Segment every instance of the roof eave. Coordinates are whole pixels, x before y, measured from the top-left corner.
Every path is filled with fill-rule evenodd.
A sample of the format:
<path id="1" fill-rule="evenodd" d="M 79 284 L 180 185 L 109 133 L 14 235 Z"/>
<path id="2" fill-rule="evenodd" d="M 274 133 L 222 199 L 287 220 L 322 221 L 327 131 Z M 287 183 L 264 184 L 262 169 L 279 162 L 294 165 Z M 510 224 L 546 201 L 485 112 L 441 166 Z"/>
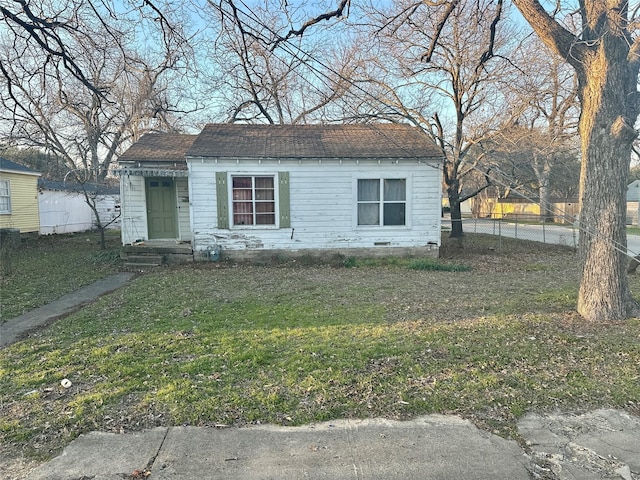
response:
<path id="1" fill-rule="evenodd" d="M 5 173 L 19 174 L 24 175 L 40 177 L 42 174 L 38 172 L 28 171 L 19 170 L 5 169 L 1 169 L 0 167 L 0 172 Z"/>

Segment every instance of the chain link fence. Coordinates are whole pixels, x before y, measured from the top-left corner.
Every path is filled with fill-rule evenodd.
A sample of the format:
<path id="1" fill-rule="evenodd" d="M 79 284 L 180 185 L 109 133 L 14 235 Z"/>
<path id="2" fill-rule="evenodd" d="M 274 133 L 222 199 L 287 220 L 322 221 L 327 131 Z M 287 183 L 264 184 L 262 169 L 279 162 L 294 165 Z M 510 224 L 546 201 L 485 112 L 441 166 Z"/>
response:
<path id="1" fill-rule="evenodd" d="M 531 215 L 512 215 L 508 217 L 493 217 L 476 218 L 470 217 L 461 219 L 463 232 L 493 235 L 497 237 L 497 248 L 500 247 L 501 238 L 510 238 L 533 241 L 549 244 L 562 245 L 577 248 L 579 231 L 576 225 L 565 216 L 547 217 L 545 222 Z M 443 229 L 450 231 L 452 226 L 451 220 L 447 214 L 442 220 Z"/>

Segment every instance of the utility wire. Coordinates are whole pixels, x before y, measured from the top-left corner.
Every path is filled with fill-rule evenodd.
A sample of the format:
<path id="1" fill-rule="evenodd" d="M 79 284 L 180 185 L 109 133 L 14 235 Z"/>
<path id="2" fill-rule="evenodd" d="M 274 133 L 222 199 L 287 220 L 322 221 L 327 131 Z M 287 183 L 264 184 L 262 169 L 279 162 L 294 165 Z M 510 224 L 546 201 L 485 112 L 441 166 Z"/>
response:
<path id="1" fill-rule="evenodd" d="M 339 72 L 316 58 L 288 39 L 283 39 L 278 43 L 278 47 L 307 66 L 326 87 L 332 87 L 326 80 L 333 79 L 323 71 L 308 62 L 300 56 L 312 59 L 318 64 L 352 86 L 358 91 L 364 94 L 365 98 L 358 98 L 376 109 L 380 104 L 401 118 L 407 118 L 407 116 Z M 578 228 L 579 232 L 607 243 L 618 252 L 628 256 L 628 249 L 625 245 L 584 226 L 580 220 L 573 224 Z M 283 38 L 274 30 L 263 22 L 244 1 L 239 1 L 252 15 L 236 7 L 236 12 L 240 12 L 273 35 L 278 38 Z M 507 183 L 472 164 L 471 169 L 490 177 L 492 181 L 504 187 L 509 187 L 511 182 Z M 262 32 L 249 24 L 242 26 L 251 30 L 256 39 L 262 39 L 266 45 L 269 41 Z M 539 204 L 541 208 L 548 208 L 524 193 L 516 189 L 517 193 L 534 204 Z M 394 139 L 379 131 L 378 132 L 395 145 L 403 149 L 406 148 Z M 306 78 L 296 72 L 299 76 L 315 89 L 321 91 Z M 221 4 L 215 7 L 223 14 L 231 15 L 231 13 L 223 10 Z M 440 170 L 439 166 L 427 164 L 427 166 Z M 632 256 L 637 256 L 637 252 L 629 251 Z M 375 128 L 375 124 L 365 123 L 372 128 Z M 498 172 L 504 177 L 509 178 L 504 172 Z M 567 215 L 567 211 L 559 210 L 561 214 Z M 375 104 L 369 101 L 373 100 Z"/>

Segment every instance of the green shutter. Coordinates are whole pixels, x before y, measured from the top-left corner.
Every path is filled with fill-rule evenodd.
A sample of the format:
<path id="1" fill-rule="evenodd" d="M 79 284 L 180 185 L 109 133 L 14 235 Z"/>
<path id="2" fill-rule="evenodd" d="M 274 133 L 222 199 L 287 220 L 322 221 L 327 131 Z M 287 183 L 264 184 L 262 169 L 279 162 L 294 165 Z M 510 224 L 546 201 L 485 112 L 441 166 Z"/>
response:
<path id="1" fill-rule="evenodd" d="M 289 177 L 289 172 L 279 172 L 278 176 L 279 182 L 279 228 L 290 228 L 291 224 L 290 215 L 290 200 Z"/>
<path id="2" fill-rule="evenodd" d="M 227 182 L 227 172 L 216 172 L 216 184 L 217 206 L 217 218 L 218 228 L 225 229 L 229 229 L 229 206 Z"/>

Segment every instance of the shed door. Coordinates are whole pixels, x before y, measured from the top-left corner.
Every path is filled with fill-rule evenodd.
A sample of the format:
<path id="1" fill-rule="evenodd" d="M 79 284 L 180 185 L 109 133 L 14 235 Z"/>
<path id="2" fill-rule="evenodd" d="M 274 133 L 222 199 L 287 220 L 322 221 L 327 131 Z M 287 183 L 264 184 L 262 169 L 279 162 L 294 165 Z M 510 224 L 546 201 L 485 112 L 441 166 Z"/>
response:
<path id="1" fill-rule="evenodd" d="M 170 178 L 146 178 L 147 217 L 149 239 L 177 238 L 176 194 L 174 181 Z"/>

